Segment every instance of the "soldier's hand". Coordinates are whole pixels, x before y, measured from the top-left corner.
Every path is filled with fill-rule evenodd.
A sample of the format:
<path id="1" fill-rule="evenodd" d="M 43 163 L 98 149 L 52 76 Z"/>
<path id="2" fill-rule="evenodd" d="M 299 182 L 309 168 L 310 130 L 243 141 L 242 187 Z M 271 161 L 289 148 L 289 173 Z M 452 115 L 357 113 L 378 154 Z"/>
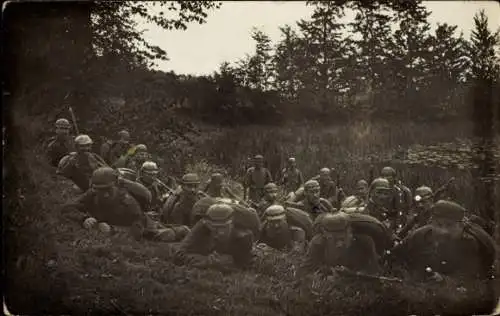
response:
<path id="1" fill-rule="evenodd" d="M 83 223 L 83 227 L 86 229 L 90 229 L 94 227 L 97 223 L 97 220 L 95 218 L 91 217 L 88 217 Z"/>

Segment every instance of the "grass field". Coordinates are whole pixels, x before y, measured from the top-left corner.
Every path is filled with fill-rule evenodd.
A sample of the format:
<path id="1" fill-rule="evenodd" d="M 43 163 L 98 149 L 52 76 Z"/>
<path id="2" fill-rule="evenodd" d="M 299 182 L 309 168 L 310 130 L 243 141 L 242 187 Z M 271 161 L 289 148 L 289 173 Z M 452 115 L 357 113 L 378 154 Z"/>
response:
<path id="1" fill-rule="evenodd" d="M 258 264 L 247 271 L 236 271 L 223 267 L 198 268 L 177 266 L 171 261 L 171 254 L 176 245 L 135 241 L 124 234 L 109 236 L 86 232 L 79 225 L 63 220 L 58 211 L 63 202 L 76 193 L 67 182 L 55 177 L 43 159 L 35 142 L 37 130 L 27 130 L 19 119 L 18 132 L 9 159 L 16 162 L 16 168 L 8 171 L 6 197 L 3 201 L 6 245 L 6 285 L 7 305 L 13 314 L 62 314 L 175 315 L 335 315 L 465 315 L 487 313 L 494 302 L 494 283 L 469 284 L 466 291 L 459 291 L 453 282 L 443 285 L 416 283 L 403 274 L 404 282 L 400 284 L 346 278 L 322 279 L 318 276 L 297 280 L 293 276 L 294 269 L 300 262 L 300 258 L 277 253 L 258 252 Z M 307 176 L 314 175 L 321 166 L 327 165 L 342 170 L 342 180 L 348 190 L 359 177 L 366 177 L 372 163 L 378 167 L 386 162 L 398 144 L 415 154 L 419 145 L 444 144 L 470 144 L 470 128 L 462 127 L 453 133 L 447 125 L 429 132 L 429 126 L 380 126 L 368 124 L 350 127 L 341 126 L 322 130 L 309 126 L 270 128 L 247 127 L 231 130 L 201 127 L 201 136 L 193 137 L 195 145 L 175 148 L 179 153 L 191 157 L 169 168 L 175 172 L 194 169 L 206 179 L 212 170 L 223 170 L 236 186 L 239 179 L 242 161 L 257 152 L 264 153 L 273 172 L 279 169 L 284 158 L 293 153 Z M 415 164 L 402 163 L 397 164 L 405 181 L 413 187 L 419 183 L 440 184 L 453 175 L 457 178 L 456 194 L 462 204 L 473 204 L 474 169 L 463 159 L 455 165 L 443 166 L 422 161 Z M 169 162 L 168 143 L 162 156 Z M 364 162 L 368 157 L 374 157 L 370 163 Z"/>

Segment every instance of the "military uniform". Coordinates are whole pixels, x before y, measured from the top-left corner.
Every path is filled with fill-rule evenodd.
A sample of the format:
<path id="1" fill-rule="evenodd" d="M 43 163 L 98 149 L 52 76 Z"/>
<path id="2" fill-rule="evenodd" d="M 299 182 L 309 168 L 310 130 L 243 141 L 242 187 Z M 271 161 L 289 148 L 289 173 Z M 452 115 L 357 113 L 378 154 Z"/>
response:
<path id="1" fill-rule="evenodd" d="M 58 166 L 56 173 L 62 175 L 71 180 L 83 191 L 89 190 L 89 182 L 93 171 L 100 167 L 106 166 L 105 161 L 101 157 L 94 153 L 88 152 L 81 153 L 73 152 L 61 159 Z"/>
<path id="2" fill-rule="evenodd" d="M 270 173 L 268 169 L 263 167 L 257 169 L 254 167 L 250 167 L 247 171 L 245 183 L 245 187 L 249 188 L 248 199 L 252 201 L 257 202 L 261 200 L 264 194 L 264 186 L 268 183 L 272 182 L 272 178 Z"/>
<path id="3" fill-rule="evenodd" d="M 194 224 L 191 221 L 193 207 L 197 201 L 206 196 L 204 192 L 198 190 L 197 187 L 201 183 L 197 174 L 187 174 L 183 176 L 181 183 L 181 188 L 169 196 L 163 206 L 161 212 L 161 218 L 162 222 L 166 223 L 184 225 L 190 227 Z"/>
<path id="4" fill-rule="evenodd" d="M 59 163 L 62 158 L 75 150 L 72 139 L 69 137 L 57 138 L 59 137 L 53 137 L 49 139 L 47 147 L 47 155 L 52 166 L 57 167 Z"/>
<path id="5" fill-rule="evenodd" d="M 225 255 L 231 256 L 235 265 L 240 266 L 246 266 L 252 263 L 253 256 L 252 249 L 253 249 L 254 235 L 250 229 L 237 228 L 232 225 L 225 239 L 217 239 L 215 234 L 211 229 L 214 221 L 210 219 L 212 211 L 216 208 L 231 208 L 230 206 L 217 204 L 210 207 L 205 218 L 198 221 L 189 233 L 181 243 L 180 247 L 176 254 L 176 262 L 181 264 L 192 263 L 196 264 L 204 261 L 208 255 L 215 252 Z M 231 214 L 223 220 L 229 220 L 233 217 Z"/>
<path id="6" fill-rule="evenodd" d="M 370 272 L 378 272 L 380 269 L 375 243 L 371 237 L 367 235 L 359 235 L 353 234 L 349 241 L 342 246 L 336 247 L 331 245 L 326 236 L 323 232 L 318 232 L 312 239 L 309 245 L 305 260 L 301 267 L 302 272 L 308 272 L 342 266 L 352 270 Z M 322 227 L 325 230 L 337 231 L 336 233 L 344 234 L 348 226 L 348 218 L 340 220 L 347 222 L 341 226 L 333 229 L 327 228 L 323 224 Z M 322 222 L 347 215 L 338 212 L 337 214 L 328 215 L 323 218 Z"/>
<path id="7" fill-rule="evenodd" d="M 302 173 L 298 168 L 294 168 L 292 169 L 288 168 L 284 168 L 282 171 L 282 177 L 280 182 L 284 187 L 286 193 L 294 192 L 295 191 L 299 189 L 301 185 L 303 185 L 304 181 Z"/>
<path id="8" fill-rule="evenodd" d="M 263 243 L 277 250 L 291 250 L 303 246 L 306 240 L 305 232 L 302 228 L 295 226 L 289 224 L 286 219 L 286 210 L 281 206 L 277 205 L 272 207 L 267 208 L 264 214 L 264 220 L 258 243 Z"/>
<path id="9" fill-rule="evenodd" d="M 465 210 L 456 203 L 448 201 L 438 201 L 432 208 L 433 222 L 412 232 L 408 237 L 404 239 L 398 247 L 393 250 L 395 261 L 401 263 L 413 273 L 416 277 L 423 278 L 429 277 L 430 272 L 460 279 L 474 279 L 487 277 L 491 271 L 495 256 L 495 248 L 493 239 L 481 228 L 474 224 L 466 224 L 462 222 Z M 440 220 L 445 219 L 450 222 L 454 222 L 456 226 L 451 230 L 436 223 L 433 219 Z"/>
<path id="10" fill-rule="evenodd" d="M 149 218 L 142 210 L 138 202 L 126 189 L 114 186 L 117 190 L 115 195 L 107 198 L 99 198 L 94 190 L 88 190 L 74 201 L 67 204 L 63 207 L 63 212 L 66 217 L 84 223 L 84 219 L 89 217 L 93 218 L 98 222 L 113 226 L 130 228 L 133 236 L 138 239 L 143 238 L 155 240 L 170 241 L 174 241 L 179 240 L 187 234 L 187 227 L 167 228 Z M 107 167 L 97 169 L 93 174 L 103 173 L 102 170 L 112 175 L 113 169 Z M 91 182 L 95 184 L 96 180 Z"/>

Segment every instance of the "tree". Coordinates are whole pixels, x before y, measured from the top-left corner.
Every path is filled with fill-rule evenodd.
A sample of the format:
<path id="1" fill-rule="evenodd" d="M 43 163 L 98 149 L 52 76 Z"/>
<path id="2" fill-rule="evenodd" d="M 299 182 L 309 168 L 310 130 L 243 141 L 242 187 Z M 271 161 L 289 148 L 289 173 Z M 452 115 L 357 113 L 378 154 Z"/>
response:
<path id="1" fill-rule="evenodd" d="M 297 102 L 297 93 L 300 87 L 299 75 L 302 71 L 303 67 L 299 62 L 300 55 L 303 55 L 304 47 L 304 42 L 298 35 L 288 24 L 283 27 L 279 27 L 282 34 L 282 39 L 276 46 L 273 60 L 275 73 L 275 88 L 281 95 L 285 99 L 289 102 Z"/>
<path id="2" fill-rule="evenodd" d="M 422 1 L 418 1 L 418 6 L 412 11 L 404 11 L 396 14 L 394 20 L 399 22 L 398 29 L 393 33 L 391 68 L 394 75 L 386 77 L 391 79 L 387 83 L 389 89 L 394 89 L 396 93 L 396 99 L 391 102 L 397 104 L 406 104 L 406 108 L 402 110 L 400 108 L 400 113 L 406 113 L 409 118 L 419 106 L 421 102 L 420 98 L 428 83 L 428 64 L 427 62 L 429 54 L 428 49 L 430 42 L 429 29 L 430 31 L 430 25 L 426 18 L 431 14 L 422 4 Z"/>
<path id="3" fill-rule="evenodd" d="M 466 42 L 462 34 L 455 36 L 457 26 L 452 26 L 446 24 L 438 24 L 434 33 L 430 38 L 428 49 L 427 61 L 428 65 L 428 88 L 424 91 L 425 101 L 421 105 L 423 112 L 437 112 L 441 115 L 446 113 L 451 114 L 457 114 L 463 106 L 464 102 L 462 101 L 467 91 L 465 83 L 466 79 L 466 72 L 469 67 L 466 48 Z"/>
<path id="4" fill-rule="evenodd" d="M 342 39 L 342 30 L 345 26 L 338 20 L 345 15 L 343 7 L 339 6 L 334 2 L 322 1 L 308 2 L 308 5 L 313 5 L 315 8 L 310 20 L 302 20 L 297 23 L 302 33 L 307 44 L 307 49 L 306 54 L 308 70 L 305 74 L 306 83 L 305 88 L 317 96 L 323 114 L 331 110 L 331 104 L 338 92 L 338 88 L 336 85 L 339 73 L 345 70 L 345 66 L 343 62 L 342 53 L 344 46 Z"/>
<path id="5" fill-rule="evenodd" d="M 256 48 L 254 54 L 248 57 L 246 63 L 244 64 L 249 87 L 263 91 L 268 90 L 271 86 L 271 82 L 273 74 L 273 68 L 271 54 L 272 50 L 270 37 L 266 34 L 256 28 L 253 28 L 252 33 L 252 38 L 256 43 Z"/>
<path id="6" fill-rule="evenodd" d="M 349 7 L 356 13 L 355 19 L 350 25 L 354 38 L 348 38 L 351 45 L 351 53 L 348 58 L 351 70 L 350 75 L 349 82 L 354 91 L 360 91 L 365 85 L 372 92 L 368 97 L 368 103 L 363 107 L 369 107 L 370 112 L 376 108 L 375 95 L 382 91 L 383 78 L 387 75 L 387 60 L 391 59 L 390 52 L 390 25 L 391 17 L 389 8 L 380 3 L 374 2 L 370 5 L 362 2 L 352 2 Z"/>
<path id="7" fill-rule="evenodd" d="M 192 22 L 205 23 L 207 16 L 207 11 L 221 7 L 221 2 L 203 1 L 165 1 L 151 2 L 129 1 L 103 1 L 93 3 L 91 10 L 91 28 L 93 35 L 93 48 L 99 56 L 110 55 L 126 62 L 141 65 L 153 65 L 156 60 L 167 60 L 167 53 L 159 47 L 148 43 L 143 37 L 143 31 L 138 29 L 137 19 L 141 18 L 146 21 L 153 23 L 165 29 L 187 29 L 188 24 Z M 158 9 L 157 13 L 153 10 L 156 5 Z"/>
<path id="8" fill-rule="evenodd" d="M 476 171 L 477 181 L 475 186 L 476 190 L 475 195 L 481 215 L 486 219 L 490 221 L 494 221 L 495 207 L 495 190 L 493 182 L 487 183 L 479 180 L 491 177 L 495 169 L 495 158 L 493 153 L 494 143 L 494 136 L 495 130 L 494 126 L 495 106 L 499 114 L 498 104 L 499 100 L 498 95 L 498 91 L 500 87 L 499 81 L 500 69 L 498 52 L 500 41 L 500 29 L 494 32 L 490 31 L 487 18 L 483 9 L 474 18 L 475 29 L 472 32 L 468 48 L 469 57 L 471 61 L 471 70 L 470 77 L 473 87 L 473 99 L 472 116 L 474 120 L 475 133 L 478 138 L 479 142 L 476 146 L 477 155 L 476 162 L 479 166 L 479 170 Z M 493 228 L 489 227 L 489 232 L 493 233 Z"/>

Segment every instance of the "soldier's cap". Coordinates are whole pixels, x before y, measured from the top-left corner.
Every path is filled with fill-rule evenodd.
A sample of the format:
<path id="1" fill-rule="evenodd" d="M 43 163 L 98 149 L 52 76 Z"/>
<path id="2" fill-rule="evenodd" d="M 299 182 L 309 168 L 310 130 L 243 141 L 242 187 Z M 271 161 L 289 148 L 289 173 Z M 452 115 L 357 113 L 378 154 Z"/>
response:
<path id="1" fill-rule="evenodd" d="M 284 207 L 280 205 L 271 205 L 265 210 L 264 215 L 267 221 L 274 221 L 281 220 L 285 218 L 286 218 L 286 211 Z"/>
<path id="2" fill-rule="evenodd" d="M 91 178 L 91 186 L 94 188 L 106 188 L 112 186 L 118 179 L 118 172 L 115 170 L 109 167 L 101 167 L 93 171 Z"/>
<path id="3" fill-rule="evenodd" d="M 217 203 L 209 207 L 205 216 L 206 219 L 210 226 L 215 227 L 225 226 L 231 223 L 234 210 L 230 205 L 225 204 L 221 203 Z"/>
<path id="4" fill-rule="evenodd" d="M 198 175 L 195 173 L 188 173 L 184 175 L 181 180 L 181 184 L 198 184 L 200 183 L 200 179 Z"/>
<path id="5" fill-rule="evenodd" d="M 264 158 L 262 155 L 258 154 L 259 155 L 255 155 L 254 160 L 258 160 L 259 161 L 263 160 Z"/>
<path id="6" fill-rule="evenodd" d="M 147 152 L 147 150 L 148 150 L 146 145 L 144 144 L 140 144 L 135 147 L 136 152 Z"/>
<path id="7" fill-rule="evenodd" d="M 304 185 L 304 189 L 307 190 L 318 188 L 320 187 L 319 182 L 315 180 L 308 180 Z"/>
<path id="8" fill-rule="evenodd" d="M 81 134 L 77 136 L 76 136 L 74 140 L 77 145 L 89 145 L 93 144 L 93 142 L 91 138 L 87 135 L 85 134 Z"/>
<path id="9" fill-rule="evenodd" d="M 70 123 L 67 119 L 63 118 L 61 118 L 56 120 L 55 125 L 58 128 L 69 128 L 71 127 Z"/>
<path id="10" fill-rule="evenodd" d="M 440 200 L 434 204 L 431 209 L 432 216 L 435 218 L 447 219 L 452 220 L 460 221 L 464 218 L 465 212 L 465 208 L 455 202 L 443 200 Z"/>
<path id="11" fill-rule="evenodd" d="M 267 192 L 274 193 L 272 192 L 277 192 L 278 190 L 278 186 L 274 183 L 269 183 L 264 186 L 264 191 Z"/>
<path id="12" fill-rule="evenodd" d="M 331 214 L 326 214 L 321 220 L 321 224 L 324 230 L 328 232 L 338 232 L 345 231 L 346 228 L 348 228 L 350 221 L 349 216 L 343 212 L 337 212 L 339 213 Z"/>
<path id="13" fill-rule="evenodd" d="M 433 194 L 433 192 L 431 188 L 426 186 L 419 186 L 415 191 L 415 201 L 419 201 L 427 199 L 432 198 Z"/>
<path id="14" fill-rule="evenodd" d="M 146 161 L 142 164 L 141 169 L 141 171 L 144 172 L 155 174 L 157 174 L 159 170 L 158 171 L 158 167 L 156 163 L 152 161 Z"/>
<path id="15" fill-rule="evenodd" d="M 387 167 L 383 167 L 381 171 L 381 175 L 384 176 L 395 176 L 396 174 L 396 173 L 395 169 L 389 166 L 385 166 Z"/>
<path id="16" fill-rule="evenodd" d="M 370 192 L 375 189 L 390 189 L 390 184 L 388 180 L 384 178 L 379 177 L 379 178 L 374 179 L 371 184 L 369 190 Z"/>

